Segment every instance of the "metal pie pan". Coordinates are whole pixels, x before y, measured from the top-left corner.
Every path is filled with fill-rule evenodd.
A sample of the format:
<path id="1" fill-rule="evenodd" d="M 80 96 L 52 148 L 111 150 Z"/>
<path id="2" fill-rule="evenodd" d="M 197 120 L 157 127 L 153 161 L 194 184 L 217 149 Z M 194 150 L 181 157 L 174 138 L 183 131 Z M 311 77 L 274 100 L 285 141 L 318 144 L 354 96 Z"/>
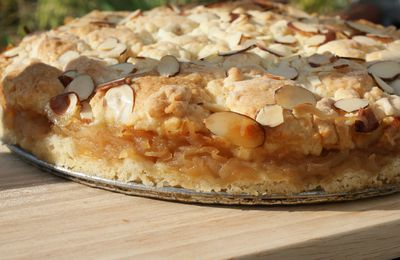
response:
<path id="1" fill-rule="evenodd" d="M 124 182 L 88 175 L 84 173 L 72 171 L 68 169 L 50 164 L 37 158 L 33 155 L 18 146 L 12 145 L 7 145 L 9 149 L 30 164 L 56 175 L 76 182 L 90 186 L 124 194 L 165 200 L 189 203 L 215 204 L 230 205 L 287 205 L 306 204 L 354 200 L 392 194 L 400 191 L 400 185 L 387 185 L 376 188 L 370 188 L 352 192 L 330 193 L 319 191 L 311 191 L 288 195 L 281 195 L 277 194 L 267 195 L 230 194 L 225 192 L 200 192 L 193 190 L 183 188 L 169 187 L 153 187 L 142 184 L 130 182 Z"/>

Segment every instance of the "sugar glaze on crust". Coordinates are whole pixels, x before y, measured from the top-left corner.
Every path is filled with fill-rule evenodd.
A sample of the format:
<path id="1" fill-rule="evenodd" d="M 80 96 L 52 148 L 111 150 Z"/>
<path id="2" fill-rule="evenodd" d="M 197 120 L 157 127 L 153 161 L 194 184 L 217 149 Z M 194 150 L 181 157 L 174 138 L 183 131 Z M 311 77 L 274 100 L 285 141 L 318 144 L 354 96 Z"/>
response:
<path id="1" fill-rule="evenodd" d="M 312 16 L 288 6 L 261 1 L 234 1 L 202 6 L 166 6 L 143 12 L 94 12 L 51 31 L 29 35 L 17 46 L 0 54 L 0 100 L 2 107 L 2 135 L 5 142 L 18 145 L 50 163 L 95 175 L 118 180 L 139 182 L 154 186 L 175 186 L 204 191 L 227 191 L 233 193 L 266 194 L 288 194 L 322 188 L 329 192 L 348 191 L 400 182 L 399 140 L 400 136 L 400 32 L 393 27 L 383 27 L 363 21 L 347 22 L 338 18 Z"/>

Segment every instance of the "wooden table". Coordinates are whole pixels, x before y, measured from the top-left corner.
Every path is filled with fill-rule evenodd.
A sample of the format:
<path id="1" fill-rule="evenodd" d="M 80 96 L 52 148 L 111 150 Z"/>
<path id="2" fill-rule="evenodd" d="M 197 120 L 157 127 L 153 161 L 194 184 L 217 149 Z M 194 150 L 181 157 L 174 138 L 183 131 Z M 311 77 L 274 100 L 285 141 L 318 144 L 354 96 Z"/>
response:
<path id="1" fill-rule="evenodd" d="M 225 207 L 182 204 L 123 195 L 89 187 L 68 181 L 31 167 L 9 152 L 7 148 L 0 145 L 0 259 L 17 258 L 37 259 L 42 258 L 70 259 L 83 258 L 125 258 L 216 259 L 236 257 L 253 258 L 279 258 L 300 259 L 304 257 L 345 259 L 392 258 L 400 256 L 400 194 L 353 202 L 306 206 L 244 207 Z"/>

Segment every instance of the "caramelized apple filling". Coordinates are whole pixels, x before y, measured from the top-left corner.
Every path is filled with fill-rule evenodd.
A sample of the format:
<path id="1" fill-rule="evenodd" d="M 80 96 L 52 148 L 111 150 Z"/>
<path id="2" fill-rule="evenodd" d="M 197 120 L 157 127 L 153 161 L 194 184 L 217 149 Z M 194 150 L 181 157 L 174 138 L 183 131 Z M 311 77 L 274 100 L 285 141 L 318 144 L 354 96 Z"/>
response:
<path id="1" fill-rule="evenodd" d="M 90 126 L 72 125 L 61 128 L 54 126 L 54 130 L 57 134 L 72 137 L 75 143 L 77 156 L 86 156 L 94 159 L 100 158 L 111 164 L 127 158 L 165 164 L 174 172 L 179 172 L 192 178 L 205 180 L 210 179 L 223 184 L 230 183 L 240 180 L 258 181 L 263 179 L 264 174 L 276 180 L 283 179 L 289 179 L 294 183 L 301 185 L 308 182 L 324 180 L 333 178 L 347 169 L 362 170 L 372 175 L 376 173 L 391 158 L 397 155 L 397 152 L 385 152 L 379 149 L 343 151 L 324 151 L 322 156 L 301 156 L 280 158 L 269 155 L 260 147 L 252 149 L 253 156 L 246 158 L 240 155 L 234 148 L 202 134 L 192 135 L 176 135 L 164 137 L 149 131 L 138 131 L 131 128 L 113 128 L 105 126 Z"/>

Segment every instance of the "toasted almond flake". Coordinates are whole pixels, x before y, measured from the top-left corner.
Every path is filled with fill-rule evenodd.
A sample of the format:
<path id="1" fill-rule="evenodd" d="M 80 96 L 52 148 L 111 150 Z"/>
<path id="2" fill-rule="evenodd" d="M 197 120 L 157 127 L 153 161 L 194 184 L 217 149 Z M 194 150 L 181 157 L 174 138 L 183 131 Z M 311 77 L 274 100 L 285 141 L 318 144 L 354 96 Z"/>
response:
<path id="1" fill-rule="evenodd" d="M 7 58 L 12 58 L 17 56 L 22 52 L 24 51 L 24 48 L 20 46 L 16 47 L 9 49 L 1 54 L 3 55 Z"/>
<path id="2" fill-rule="evenodd" d="M 276 35 L 274 38 L 277 43 L 286 44 L 293 44 L 297 42 L 297 40 L 294 36 L 290 35 Z"/>
<path id="3" fill-rule="evenodd" d="M 349 39 L 351 39 L 354 35 L 355 34 L 351 31 L 347 30 L 343 30 L 343 31 L 338 32 L 344 36 L 344 38 Z"/>
<path id="4" fill-rule="evenodd" d="M 371 132 L 375 130 L 379 127 L 379 123 L 376 117 L 371 108 L 367 108 L 365 109 L 363 108 L 358 110 L 358 114 L 357 115 L 360 119 L 355 121 L 355 131 L 359 133 L 367 133 Z"/>
<path id="5" fill-rule="evenodd" d="M 302 33 L 306 35 L 310 35 L 317 34 L 319 31 L 319 29 L 317 25 L 313 24 L 309 24 L 295 21 L 296 22 L 289 22 L 287 26 L 295 31 Z"/>
<path id="6" fill-rule="evenodd" d="M 63 84 L 64 87 L 67 87 L 73 80 L 75 78 L 78 76 L 78 72 L 75 70 L 70 70 L 63 73 L 63 74 L 58 77 L 59 81 Z"/>
<path id="7" fill-rule="evenodd" d="M 333 67 L 336 69 L 340 69 L 345 68 L 350 66 L 349 63 L 349 61 L 345 59 L 340 59 L 336 60 L 333 64 Z"/>
<path id="8" fill-rule="evenodd" d="M 65 88 L 65 92 L 75 92 L 78 96 L 80 101 L 83 101 L 89 98 L 93 92 L 94 88 L 94 84 L 92 79 L 89 75 L 83 74 L 79 75 L 73 79 L 73 81 Z"/>
<path id="9" fill-rule="evenodd" d="M 124 124 L 129 124 L 132 118 L 135 100 L 134 90 L 128 85 L 120 85 L 122 86 L 115 87 L 108 90 L 104 96 L 105 106 L 106 107 L 105 112 L 105 118 L 110 121 L 115 123 Z"/>
<path id="10" fill-rule="evenodd" d="M 75 92 L 74 94 L 73 92 L 70 92 L 66 93 L 60 94 L 50 99 L 49 103 L 49 107 L 52 113 L 48 113 L 51 120 L 55 118 L 51 118 L 55 116 L 60 116 L 68 114 L 73 114 L 76 109 L 77 105 L 78 107 L 79 101 L 78 97 Z M 55 122 L 54 120 L 51 121 Z"/>
<path id="11" fill-rule="evenodd" d="M 114 70 L 118 73 L 120 77 L 123 77 L 130 74 L 135 72 L 137 70 L 133 64 L 129 63 L 121 63 L 119 64 L 115 64 L 108 67 Z"/>
<path id="12" fill-rule="evenodd" d="M 230 49 L 233 49 L 238 47 L 242 39 L 243 35 L 241 32 L 235 32 L 237 33 L 230 34 L 227 39 L 228 44 Z"/>
<path id="13" fill-rule="evenodd" d="M 110 58 L 107 57 L 103 58 L 103 61 L 109 66 L 115 65 L 120 63 L 119 62 L 117 58 Z"/>
<path id="14" fill-rule="evenodd" d="M 373 74 L 384 80 L 392 80 L 399 75 L 400 75 L 400 63 L 393 61 L 381 61 L 383 62 L 379 62 L 372 64 L 374 65 L 369 66 L 368 71 L 371 74 Z"/>
<path id="15" fill-rule="evenodd" d="M 118 79 L 103 83 L 97 86 L 97 87 L 95 90 L 95 92 L 104 91 L 108 90 L 108 89 L 123 85 L 127 84 L 128 85 L 132 83 L 132 79 L 129 77 L 123 77 L 119 79 Z"/>
<path id="16" fill-rule="evenodd" d="M 387 46 L 388 50 L 400 52 L 400 40 L 396 40 L 398 41 L 395 41 L 391 43 L 390 42 Z"/>
<path id="17" fill-rule="evenodd" d="M 376 61 L 395 60 L 399 60 L 400 58 L 400 51 L 392 49 L 383 49 L 385 50 L 374 51 L 376 52 L 371 52 L 366 54 L 365 59 L 368 62 Z"/>
<path id="18" fill-rule="evenodd" d="M 61 55 L 58 59 L 58 61 L 62 64 L 66 64 L 74 59 L 78 58 L 79 57 L 79 53 L 76 51 L 68 50 L 70 51 L 67 51 Z"/>
<path id="19" fill-rule="evenodd" d="M 142 57 L 138 57 L 134 58 L 130 58 L 126 61 L 133 64 L 134 64 L 134 67 L 138 70 L 134 73 L 142 73 L 154 71 L 159 63 L 159 61 L 155 59 Z"/>
<path id="20" fill-rule="evenodd" d="M 284 121 L 283 110 L 281 106 L 277 105 L 269 105 L 265 106 L 258 112 L 256 117 L 256 121 L 262 125 L 271 127 L 275 127 L 280 125 L 285 122 Z"/>
<path id="21" fill-rule="evenodd" d="M 347 99 L 342 99 L 335 102 L 334 105 L 335 107 L 348 113 L 354 112 L 359 110 L 368 106 L 368 100 L 364 99 L 356 98 L 345 98 Z"/>
<path id="22" fill-rule="evenodd" d="M 317 47 L 327 42 L 327 37 L 326 35 L 318 34 L 320 35 L 315 35 L 305 40 L 304 44 L 308 46 L 315 47 Z"/>
<path id="23" fill-rule="evenodd" d="M 374 46 L 380 44 L 377 41 L 370 37 L 365 36 L 361 35 L 357 35 L 352 37 L 353 40 L 362 45 L 369 46 Z"/>
<path id="24" fill-rule="evenodd" d="M 287 26 L 288 22 L 285 20 L 278 20 L 269 26 L 269 30 L 274 37 L 279 36 L 285 35 L 287 33 L 288 25 Z"/>
<path id="25" fill-rule="evenodd" d="M 287 56 L 291 54 L 290 48 L 287 46 L 280 44 L 272 44 L 267 47 L 264 43 L 260 42 L 257 42 L 257 47 L 262 50 L 270 53 L 279 57 L 283 57 Z"/>
<path id="26" fill-rule="evenodd" d="M 346 25 L 353 29 L 362 33 L 375 34 L 379 34 L 380 31 L 367 25 L 351 21 L 346 21 Z"/>
<path id="27" fill-rule="evenodd" d="M 297 78 L 299 74 L 297 70 L 294 68 L 289 66 L 289 64 L 284 62 L 281 62 L 278 67 L 267 70 L 272 74 L 283 77 L 290 80 L 293 80 Z"/>
<path id="28" fill-rule="evenodd" d="M 111 37 L 107 38 L 97 47 L 98 50 L 105 51 L 109 51 L 113 49 L 117 46 L 118 42 L 119 42 L 117 38 Z"/>
<path id="29" fill-rule="evenodd" d="M 67 71 L 66 71 L 62 74 L 64 75 L 72 78 L 76 78 L 79 74 L 76 70 L 69 70 Z"/>
<path id="30" fill-rule="evenodd" d="M 381 78 L 374 74 L 371 74 L 371 75 L 375 81 L 378 86 L 379 87 L 384 91 L 389 94 L 393 94 L 394 93 L 394 89 L 388 84 L 383 80 Z"/>
<path id="31" fill-rule="evenodd" d="M 313 93 L 304 88 L 297 86 L 286 85 L 276 90 L 274 96 L 276 104 L 277 104 L 286 109 L 292 109 L 298 105 L 303 104 L 311 104 L 315 106 L 317 101 Z"/>
<path id="32" fill-rule="evenodd" d="M 317 52 L 317 53 L 322 54 L 328 52 L 329 52 L 339 57 L 344 58 L 363 59 L 364 61 L 365 56 L 365 52 L 359 49 L 358 46 L 359 46 L 356 41 L 349 39 L 343 39 L 339 40 L 336 40 L 330 41 L 318 47 Z"/>
<path id="33" fill-rule="evenodd" d="M 366 36 L 373 39 L 384 43 L 388 43 L 393 41 L 395 39 L 392 37 L 387 35 L 377 34 L 367 34 Z"/>
<path id="34" fill-rule="evenodd" d="M 165 55 L 167 56 L 162 57 L 158 65 L 157 64 L 157 69 L 158 73 L 162 76 L 168 76 L 166 77 L 174 76 L 179 73 L 180 69 L 180 65 L 178 61 L 175 56 L 169 55 Z"/>
<path id="35" fill-rule="evenodd" d="M 334 56 L 330 55 L 318 54 L 314 54 L 307 58 L 309 64 L 313 67 L 317 67 L 325 65 L 331 63 Z"/>
<path id="36" fill-rule="evenodd" d="M 118 43 L 113 49 L 108 52 L 107 51 L 107 56 L 113 58 L 117 58 L 124 54 L 127 50 L 127 49 L 126 45 L 122 43 Z"/>
<path id="37" fill-rule="evenodd" d="M 237 146 L 241 146 L 247 148 L 254 148 L 263 145 L 265 139 L 265 135 L 264 128 L 258 123 L 253 119 L 244 115 L 228 111 L 224 112 L 217 112 L 212 114 L 208 117 L 204 121 L 207 128 L 215 135 L 223 138 Z"/>
<path id="38" fill-rule="evenodd" d="M 228 51 L 220 52 L 217 54 L 220 56 L 229 56 L 244 52 L 245 52 L 257 46 L 256 45 L 253 41 L 247 41 L 245 45 L 241 46 L 240 45 L 238 49 Z"/>
<path id="39" fill-rule="evenodd" d="M 398 79 L 397 79 L 391 82 L 390 85 L 393 89 L 395 94 L 399 96 L 400 96 L 400 78 Z"/>

